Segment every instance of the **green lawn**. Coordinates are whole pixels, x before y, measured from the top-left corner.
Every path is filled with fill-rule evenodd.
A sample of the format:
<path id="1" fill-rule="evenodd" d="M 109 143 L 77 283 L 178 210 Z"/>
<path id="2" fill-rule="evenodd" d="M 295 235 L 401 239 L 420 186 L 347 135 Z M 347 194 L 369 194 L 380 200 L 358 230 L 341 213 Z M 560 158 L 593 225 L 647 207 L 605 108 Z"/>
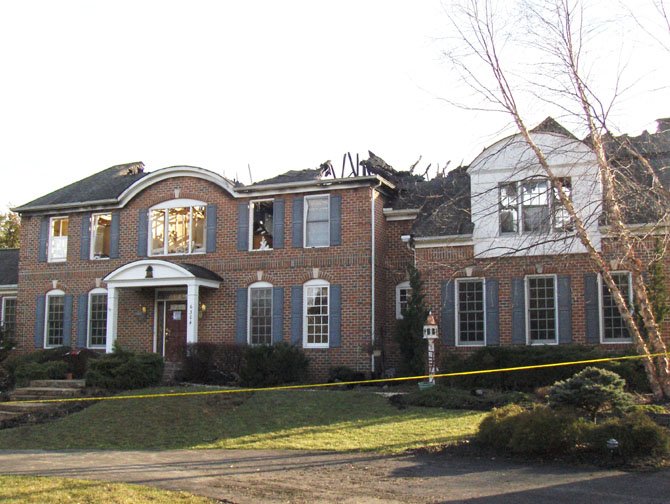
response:
<path id="1" fill-rule="evenodd" d="M 0 500 L 4 503 L 33 503 L 37 504 L 86 503 L 141 504 L 149 503 L 156 504 L 211 504 L 217 501 L 181 492 L 166 491 L 135 485 L 71 479 L 16 476 L 0 476 Z"/>
<path id="2" fill-rule="evenodd" d="M 316 450 L 400 452 L 411 448 L 449 443 L 474 434 L 484 414 L 480 412 L 458 411 L 413 407 L 400 410 L 389 404 L 386 398 L 364 389 L 355 391 L 307 390 L 260 392 L 252 394 L 234 394 L 100 402 L 82 411 L 52 423 L 0 430 L 0 449 L 153 449 L 186 448 L 302 449 Z"/>

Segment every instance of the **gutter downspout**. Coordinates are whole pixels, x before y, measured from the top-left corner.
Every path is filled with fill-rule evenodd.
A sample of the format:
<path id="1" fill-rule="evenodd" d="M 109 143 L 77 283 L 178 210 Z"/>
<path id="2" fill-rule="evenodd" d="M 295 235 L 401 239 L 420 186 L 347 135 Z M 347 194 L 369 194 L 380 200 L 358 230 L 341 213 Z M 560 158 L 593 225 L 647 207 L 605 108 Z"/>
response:
<path id="1" fill-rule="evenodd" d="M 381 186 L 382 182 L 378 181 L 377 185 L 371 188 L 371 358 L 371 372 L 374 373 L 375 371 L 376 360 L 374 355 L 375 333 L 376 326 L 375 328 L 376 309 L 375 305 L 376 301 L 375 294 L 376 272 L 376 238 L 375 234 L 376 230 L 375 207 L 375 196 L 377 188 Z"/>

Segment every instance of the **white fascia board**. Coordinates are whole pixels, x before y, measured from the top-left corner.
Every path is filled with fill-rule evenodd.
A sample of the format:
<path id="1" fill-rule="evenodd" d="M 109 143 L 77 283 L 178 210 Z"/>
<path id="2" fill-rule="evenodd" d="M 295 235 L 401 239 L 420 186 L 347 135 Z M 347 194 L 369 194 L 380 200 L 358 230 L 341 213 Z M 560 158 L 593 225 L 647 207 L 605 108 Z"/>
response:
<path id="1" fill-rule="evenodd" d="M 8 284 L 4 285 L 0 285 L 0 295 L 13 295 L 17 294 L 18 289 L 18 285 L 16 284 Z"/>
<path id="2" fill-rule="evenodd" d="M 235 198 L 248 197 L 265 196 L 267 195 L 304 193 L 322 191 L 326 188 L 330 190 L 342 190 L 346 189 L 370 186 L 374 183 L 379 183 L 392 189 L 396 186 L 380 176 L 370 176 L 334 179 L 325 179 L 297 182 L 249 186 L 236 188 L 237 193 Z"/>
<path id="3" fill-rule="evenodd" d="M 636 236 L 651 235 L 664 235 L 668 233 L 669 229 L 668 230 L 669 225 L 667 223 L 660 222 L 656 223 L 630 224 L 625 226 L 629 233 Z M 601 234 L 602 238 L 611 238 L 617 236 L 613 231 L 613 227 L 609 225 L 598 226 Z"/>
<path id="4" fill-rule="evenodd" d="M 474 245 L 474 242 L 471 234 L 466 235 L 449 235 L 430 237 L 422 237 L 414 238 L 414 245 L 416 249 L 425 248 L 446 247 L 450 247 Z"/>
<path id="5" fill-rule="evenodd" d="M 383 208 L 383 214 L 387 221 L 393 221 L 414 220 L 418 215 L 420 211 L 419 209 L 403 209 Z"/>

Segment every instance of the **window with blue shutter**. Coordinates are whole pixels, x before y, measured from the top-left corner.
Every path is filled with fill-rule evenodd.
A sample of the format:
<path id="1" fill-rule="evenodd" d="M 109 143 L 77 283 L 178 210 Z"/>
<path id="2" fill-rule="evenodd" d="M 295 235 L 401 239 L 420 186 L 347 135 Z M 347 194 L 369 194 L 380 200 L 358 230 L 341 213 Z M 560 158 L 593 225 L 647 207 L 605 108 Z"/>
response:
<path id="1" fill-rule="evenodd" d="M 278 249 L 284 248 L 284 244 L 285 226 L 284 222 L 285 218 L 285 200 L 279 199 L 274 201 L 273 230 L 273 248 Z"/>
<path id="2" fill-rule="evenodd" d="M 292 199 L 292 248 L 303 248 L 303 225 L 304 203 L 304 199 L 301 197 L 297 197 Z"/>
<path id="3" fill-rule="evenodd" d="M 217 205 L 213 204 L 209 204 L 206 208 L 206 252 L 209 253 L 216 252 L 216 247 L 217 211 Z"/>
<path id="4" fill-rule="evenodd" d="M 44 295 L 37 295 L 36 298 L 36 315 L 34 329 L 34 342 L 35 348 L 39 349 L 44 347 L 45 321 L 45 311 L 46 299 Z"/>
<path id="5" fill-rule="evenodd" d="M 73 296 L 68 294 L 64 296 L 63 321 L 63 346 L 70 346 L 71 344 L 72 325 L 73 305 Z"/>
<path id="6" fill-rule="evenodd" d="M 238 203 L 238 215 L 237 238 L 237 251 L 245 251 L 249 250 L 249 207 L 247 203 Z"/>
<path id="7" fill-rule="evenodd" d="M 273 287 L 272 314 L 272 343 L 278 343 L 283 341 L 283 329 L 284 287 Z"/>
<path id="8" fill-rule="evenodd" d="M 90 230 L 91 214 L 87 213 L 82 215 L 81 221 L 80 240 L 80 260 L 88 260 L 90 257 Z"/>
<path id="9" fill-rule="evenodd" d="M 148 227 L 148 209 L 138 209 L 138 237 L 137 250 L 138 256 L 143 257 L 147 257 Z"/>
<path id="10" fill-rule="evenodd" d="M 589 344 L 596 344 L 600 342 L 600 317 L 598 285 L 598 276 L 594 273 L 589 273 L 584 275 L 584 289 L 585 311 L 586 341 Z"/>
<path id="11" fill-rule="evenodd" d="M 303 337 L 302 333 L 303 331 L 303 286 L 291 286 L 291 343 L 294 345 L 301 345 Z"/>
<path id="12" fill-rule="evenodd" d="M 512 286 L 512 343 L 520 345 L 526 344 L 526 331 L 525 322 L 526 318 L 525 313 L 525 284 L 523 278 L 513 278 L 511 288 Z"/>
<path id="13" fill-rule="evenodd" d="M 331 285 L 330 288 L 329 325 L 330 323 L 329 332 L 329 346 L 332 348 L 336 348 L 341 346 L 341 326 L 342 310 L 341 287 L 340 285 Z"/>
<path id="14" fill-rule="evenodd" d="M 443 343 L 448 346 L 455 346 L 455 286 L 454 281 L 450 280 L 448 281 L 443 281 L 441 287 L 441 330 Z"/>
<path id="15" fill-rule="evenodd" d="M 78 296 L 77 321 L 77 347 L 82 348 L 87 347 L 87 333 L 88 311 L 88 294 L 81 294 Z"/>
<path id="16" fill-rule="evenodd" d="M 330 246 L 337 246 L 341 245 L 341 217 L 342 199 L 341 195 L 332 195 L 330 198 Z"/>
<path id="17" fill-rule="evenodd" d="M 496 346 L 500 344 L 499 308 L 499 281 L 496 279 L 486 279 L 485 283 L 486 299 L 486 344 L 490 346 Z"/>
<path id="18" fill-rule="evenodd" d="M 236 291 L 236 343 L 241 344 L 247 344 L 247 288 L 238 288 Z"/>
<path id="19" fill-rule="evenodd" d="M 111 227 L 110 246 L 110 253 L 109 257 L 114 259 L 119 257 L 120 227 L 120 211 L 116 211 L 112 213 Z"/>
<path id="20" fill-rule="evenodd" d="M 566 275 L 567 276 L 558 276 L 558 317 L 559 339 L 559 344 L 567 344 L 572 342 L 572 316 L 571 281 L 571 277 Z"/>
<path id="21" fill-rule="evenodd" d="M 47 257 L 48 251 L 47 246 L 49 234 L 49 223 L 50 219 L 47 217 L 43 217 L 40 222 L 40 227 L 38 243 L 38 262 L 47 262 Z"/>

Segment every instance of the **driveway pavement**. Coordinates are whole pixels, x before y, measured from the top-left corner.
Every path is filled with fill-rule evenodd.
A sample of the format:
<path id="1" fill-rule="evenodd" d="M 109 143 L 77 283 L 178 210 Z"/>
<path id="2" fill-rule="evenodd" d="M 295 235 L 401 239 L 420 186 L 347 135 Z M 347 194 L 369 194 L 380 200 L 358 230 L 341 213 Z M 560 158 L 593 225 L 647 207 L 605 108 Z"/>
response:
<path id="1" fill-rule="evenodd" d="M 612 470 L 566 467 L 544 464 L 524 464 L 496 459 L 424 454 L 416 455 L 382 456 L 374 454 L 284 451 L 198 450 L 172 451 L 86 451 L 58 452 L 24 451 L 18 452 L 0 451 L 0 474 L 53 476 L 134 483 L 190 492 L 215 498 L 228 503 L 438 503 L 472 502 L 477 503 L 607 503 L 666 504 L 670 502 L 670 471 L 636 474 Z"/>

